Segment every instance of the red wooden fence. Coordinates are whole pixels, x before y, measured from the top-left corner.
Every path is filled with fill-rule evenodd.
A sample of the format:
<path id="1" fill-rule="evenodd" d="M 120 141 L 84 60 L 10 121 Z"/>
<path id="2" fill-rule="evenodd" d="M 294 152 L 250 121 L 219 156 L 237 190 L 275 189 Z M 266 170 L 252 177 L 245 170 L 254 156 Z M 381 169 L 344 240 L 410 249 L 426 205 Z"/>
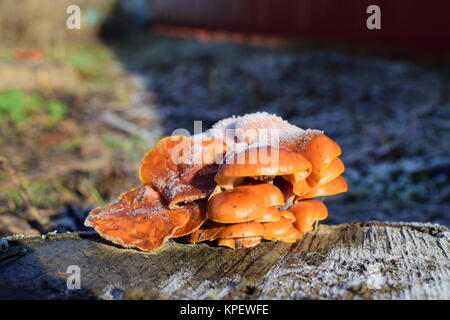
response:
<path id="1" fill-rule="evenodd" d="M 450 51 L 450 0 L 294 0 L 150 0 L 151 16 L 154 22 L 162 24 L 210 29 L 295 36 L 316 40 L 335 41 L 347 43 L 378 44 L 429 51 L 444 50 Z M 368 15 L 366 12 L 367 6 L 377 4 L 381 9 L 381 30 L 370 30 L 365 26 Z"/>

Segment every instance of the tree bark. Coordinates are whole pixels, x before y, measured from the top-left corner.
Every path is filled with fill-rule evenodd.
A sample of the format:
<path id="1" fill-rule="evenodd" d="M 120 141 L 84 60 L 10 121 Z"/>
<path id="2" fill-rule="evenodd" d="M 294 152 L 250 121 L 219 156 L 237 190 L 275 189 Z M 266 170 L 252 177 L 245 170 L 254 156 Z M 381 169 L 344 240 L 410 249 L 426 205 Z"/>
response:
<path id="1" fill-rule="evenodd" d="M 414 223 L 351 223 L 332 226 L 322 225 L 315 231 L 307 233 L 304 238 L 293 244 L 278 242 L 264 242 L 253 248 L 243 249 L 220 248 L 210 244 L 184 244 L 182 240 L 170 241 L 160 250 L 153 252 L 144 252 L 118 247 L 100 238 L 94 232 L 49 235 L 41 237 L 29 237 L 21 239 L 7 239 L 10 247 L 0 253 L 0 298 L 53 299 L 296 299 L 450 299 L 450 234 L 447 228 L 437 225 Z M 73 274 L 67 272 L 67 268 L 72 265 L 78 266 L 80 271 L 81 289 L 67 289 L 67 278 Z"/>

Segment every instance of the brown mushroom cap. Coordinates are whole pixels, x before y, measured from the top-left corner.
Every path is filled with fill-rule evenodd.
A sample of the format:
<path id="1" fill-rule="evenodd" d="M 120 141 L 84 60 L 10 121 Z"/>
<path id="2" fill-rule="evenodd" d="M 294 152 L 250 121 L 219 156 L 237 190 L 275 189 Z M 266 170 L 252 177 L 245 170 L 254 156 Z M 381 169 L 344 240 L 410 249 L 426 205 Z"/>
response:
<path id="1" fill-rule="evenodd" d="M 305 232 L 313 230 L 313 225 L 316 220 L 324 220 L 328 215 L 328 211 L 325 205 L 321 201 L 315 200 L 302 200 L 293 205 L 289 210 L 293 213 L 296 219 L 294 226 L 301 232 Z"/>
<path id="2" fill-rule="evenodd" d="M 251 221 L 259 217 L 265 213 L 267 207 L 266 204 L 267 201 L 265 197 L 247 186 L 240 186 L 233 189 L 224 191 L 211 197 L 208 202 L 208 210 L 207 215 L 209 220 L 222 223 L 235 223 Z"/>
<path id="3" fill-rule="evenodd" d="M 210 138 L 203 140 L 196 139 L 196 140 L 182 136 L 171 136 L 162 139 L 143 156 L 139 169 L 139 178 L 142 183 L 150 185 L 159 192 L 165 201 L 169 204 L 169 208 L 174 208 L 178 207 L 180 203 L 193 201 L 207 196 L 213 190 L 215 185 L 213 179 L 219 165 L 215 163 L 215 157 L 222 154 L 225 149 L 224 141 L 214 138 Z"/>
<path id="4" fill-rule="evenodd" d="M 288 231 L 293 225 L 291 220 L 287 219 L 288 218 L 281 217 L 279 221 L 277 222 L 272 222 L 262 223 L 262 225 L 264 229 L 263 239 L 270 240 L 274 239 L 278 239 L 281 235 Z"/>
<path id="5" fill-rule="evenodd" d="M 235 239 L 231 238 L 219 238 L 218 241 L 217 245 L 220 246 L 224 246 L 235 249 L 236 247 Z"/>
<path id="6" fill-rule="evenodd" d="M 236 238 L 251 237 L 255 237 L 262 236 L 264 232 L 264 229 L 261 223 L 258 223 L 254 221 L 250 221 L 252 222 L 237 223 L 224 226 L 226 227 L 220 232 L 219 237 L 222 238 Z"/>
<path id="7" fill-rule="evenodd" d="M 307 177 L 309 185 L 316 186 L 325 174 L 328 167 L 334 159 L 340 155 L 342 151 L 338 144 L 320 131 L 314 130 L 308 130 L 301 134 L 297 135 L 296 137 L 282 138 L 279 147 L 298 152 L 306 157 L 311 162 L 312 166 L 311 174 Z M 297 183 L 300 181 L 294 181 Z"/>
<path id="8" fill-rule="evenodd" d="M 214 240 L 218 238 L 221 231 L 224 229 L 225 225 L 223 224 L 217 223 L 210 220 L 208 220 L 203 224 L 189 236 L 187 241 L 193 243 L 205 241 L 210 240 Z"/>
<path id="9" fill-rule="evenodd" d="M 349 189 L 345 180 L 342 176 L 340 176 L 306 194 L 302 196 L 297 196 L 295 201 L 299 200 L 312 198 L 326 196 L 333 195 L 345 192 Z"/>
<path id="10" fill-rule="evenodd" d="M 274 222 L 279 221 L 281 217 L 280 212 L 277 207 L 268 207 L 265 213 L 260 217 L 256 219 L 255 218 L 255 222 Z"/>
<path id="11" fill-rule="evenodd" d="M 303 155 L 281 148 L 276 148 L 269 146 L 259 147 L 251 147 L 244 150 L 227 160 L 227 162 L 220 167 L 214 179 L 217 184 L 226 189 L 232 188 L 246 177 L 271 177 L 280 175 L 297 174 L 308 176 L 312 167 L 310 162 Z"/>
<path id="12" fill-rule="evenodd" d="M 91 210 L 87 218 L 84 225 L 92 227 L 104 238 L 125 247 L 135 247 L 145 251 L 157 249 L 163 245 L 166 240 L 174 235 L 178 229 L 182 228 L 189 220 L 190 216 L 201 216 L 200 212 L 196 212 L 202 210 L 196 202 L 190 203 L 178 209 L 169 209 L 161 200 L 159 194 L 148 185 L 143 185 L 139 187 L 131 189 L 120 196 L 120 200 L 102 207 Z"/>

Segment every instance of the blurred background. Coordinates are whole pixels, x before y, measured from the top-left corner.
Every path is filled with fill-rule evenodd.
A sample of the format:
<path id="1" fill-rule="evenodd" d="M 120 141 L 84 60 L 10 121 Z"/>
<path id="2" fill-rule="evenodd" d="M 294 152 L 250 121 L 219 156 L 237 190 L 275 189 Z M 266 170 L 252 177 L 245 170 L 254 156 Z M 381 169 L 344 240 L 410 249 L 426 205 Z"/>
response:
<path id="1" fill-rule="evenodd" d="M 450 2 L 436 0 L 431 8 L 418 1 L 406 1 L 258 0 L 101 0 L 0 0 L 0 236 L 28 233 L 84 230 L 83 221 L 90 209 L 113 200 L 123 191 L 138 184 L 136 172 L 140 158 L 158 139 L 178 128 L 193 130 L 193 120 L 202 120 L 204 130 L 221 118 L 259 111 L 274 113 L 301 127 L 322 129 L 342 146 L 349 192 L 325 200 L 331 213 L 326 223 L 379 220 L 432 222 L 450 226 L 450 75 L 449 71 L 450 51 Z M 381 30 L 368 30 L 366 9 L 372 3 L 381 7 Z M 67 29 L 68 5 L 78 5 L 81 10 L 81 29 Z"/>

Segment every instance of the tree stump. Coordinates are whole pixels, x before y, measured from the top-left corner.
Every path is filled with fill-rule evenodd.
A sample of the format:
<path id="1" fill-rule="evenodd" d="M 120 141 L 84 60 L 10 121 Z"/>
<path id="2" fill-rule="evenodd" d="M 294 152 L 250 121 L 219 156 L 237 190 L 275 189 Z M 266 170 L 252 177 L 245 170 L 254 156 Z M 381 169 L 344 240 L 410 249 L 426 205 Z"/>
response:
<path id="1" fill-rule="evenodd" d="M 253 248 L 243 249 L 233 249 L 218 247 L 208 244 L 187 244 L 171 240 L 160 250 L 153 252 L 144 252 L 118 247 L 100 238 L 94 232 L 84 233 L 52 234 L 44 236 L 8 239 L 9 247 L 0 251 L 0 298 L 45 299 L 291 299 L 450 299 L 450 269 L 449 248 L 450 234 L 447 228 L 437 225 L 414 223 L 350 223 L 333 226 L 321 225 L 317 230 L 307 233 L 303 239 L 293 244 L 278 242 L 264 242 Z M 68 266 L 77 265 L 80 271 L 81 289 L 71 289 L 67 288 Z"/>

